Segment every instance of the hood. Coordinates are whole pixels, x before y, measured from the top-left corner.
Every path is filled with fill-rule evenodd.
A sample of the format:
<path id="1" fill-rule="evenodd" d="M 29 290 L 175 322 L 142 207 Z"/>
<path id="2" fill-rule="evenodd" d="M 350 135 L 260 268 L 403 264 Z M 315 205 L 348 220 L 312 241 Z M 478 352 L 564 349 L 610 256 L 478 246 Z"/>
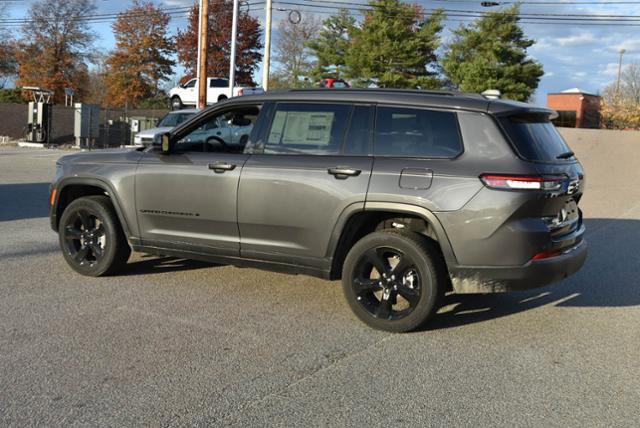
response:
<path id="1" fill-rule="evenodd" d="M 137 162 L 142 155 L 141 151 L 134 149 L 103 149 L 78 152 L 66 155 L 58 159 L 57 163 L 63 164 L 72 163 L 120 163 Z"/>
<path id="2" fill-rule="evenodd" d="M 157 134 L 163 133 L 171 131 L 174 127 L 155 127 L 157 128 L 153 128 L 138 132 L 136 136 L 143 138 L 152 138 Z"/>

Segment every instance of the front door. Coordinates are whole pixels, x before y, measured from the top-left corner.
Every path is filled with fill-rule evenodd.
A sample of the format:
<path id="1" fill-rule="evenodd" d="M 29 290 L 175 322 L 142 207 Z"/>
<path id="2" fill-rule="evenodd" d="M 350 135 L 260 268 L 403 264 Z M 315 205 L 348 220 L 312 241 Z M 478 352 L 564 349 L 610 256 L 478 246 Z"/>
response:
<path id="1" fill-rule="evenodd" d="M 136 204 L 143 245 L 160 246 L 231 256 L 239 256 L 239 234 L 237 222 L 237 190 L 242 168 L 250 155 L 244 153 L 244 146 L 248 140 L 259 111 L 255 106 L 249 107 L 245 106 L 203 118 L 201 122 L 194 125 L 195 129 L 178 138 L 174 151 L 169 154 L 153 151 L 146 152 L 139 166 L 136 177 Z"/>
<path id="2" fill-rule="evenodd" d="M 373 162 L 369 154 L 371 107 L 341 104 L 283 103 L 275 106 L 272 122 L 264 137 L 264 143 L 255 148 L 259 153 L 251 156 L 244 167 L 239 190 L 239 224 L 241 236 L 241 252 L 243 257 L 272 260 L 287 263 L 314 265 L 326 257 L 330 238 L 337 221 L 345 211 L 363 209 Z"/>

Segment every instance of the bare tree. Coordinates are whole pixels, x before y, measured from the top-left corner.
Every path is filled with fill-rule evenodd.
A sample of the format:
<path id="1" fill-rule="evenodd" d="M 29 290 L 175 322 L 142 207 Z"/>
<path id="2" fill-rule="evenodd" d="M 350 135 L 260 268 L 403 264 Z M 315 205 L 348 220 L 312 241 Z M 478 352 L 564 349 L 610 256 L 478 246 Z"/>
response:
<path id="1" fill-rule="evenodd" d="M 274 74 L 275 80 L 279 81 L 283 86 L 294 87 L 304 86 L 305 82 L 301 79 L 305 77 L 310 73 L 314 63 L 314 57 L 310 50 L 307 46 L 308 42 L 316 38 L 321 28 L 321 24 L 312 14 L 305 14 L 302 20 L 296 24 L 287 19 L 282 19 L 278 25 L 278 39 L 274 54 L 274 59 L 278 63 Z"/>
<path id="2" fill-rule="evenodd" d="M 640 63 L 635 62 L 628 65 L 624 68 L 620 78 L 620 87 L 618 91 L 616 81 L 610 84 L 603 90 L 603 97 L 606 103 L 610 105 L 626 105 L 640 108 Z"/>

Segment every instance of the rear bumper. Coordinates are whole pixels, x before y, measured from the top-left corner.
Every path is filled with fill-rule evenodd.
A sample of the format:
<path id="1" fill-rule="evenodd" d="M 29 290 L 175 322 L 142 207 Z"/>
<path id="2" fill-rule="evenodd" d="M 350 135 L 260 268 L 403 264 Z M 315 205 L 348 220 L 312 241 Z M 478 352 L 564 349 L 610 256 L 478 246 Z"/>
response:
<path id="1" fill-rule="evenodd" d="M 496 267 L 450 266 L 449 271 L 455 293 L 487 293 L 523 290 L 541 287 L 564 279 L 578 271 L 584 265 L 587 255 L 587 241 L 581 240 L 578 244 L 556 256 L 546 259 L 531 261 L 522 266 Z"/>

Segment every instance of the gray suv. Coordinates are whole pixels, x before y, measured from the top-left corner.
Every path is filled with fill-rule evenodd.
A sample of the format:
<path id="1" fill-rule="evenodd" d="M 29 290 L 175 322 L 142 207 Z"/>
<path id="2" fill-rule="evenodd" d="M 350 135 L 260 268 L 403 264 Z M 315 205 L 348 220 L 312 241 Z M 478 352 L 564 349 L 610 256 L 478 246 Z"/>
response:
<path id="1" fill-rule="evenodd" d="M 587 252 L 581 211 L 577 208 L 585 187 L 582 167 L 551 123 L 554 111 L 521 103 L 486 99 L 479 95 L 441 92 L 345 89 L 341 90 L 295 90 L 238 98 L 216 104 L 166 134 L 158 135 L 152 147 L 146 149 L 77 153 L 60 158 L 51 192 L 51 225 L 58 235 L 65 259 L 74 270 L 88 276 L 112 275 L 124 267 L 132 251 L 311 275 L 332 280 L 341 279 L 346 299 L 356 315 L 371 327 L 398 332 L 416 329 L 433 316 L 444 293 L 498 292 L 543 286 L 571 275 L 583 266 Z M 202 131 L 220 129 L 221 123 L 232 129 L 229 134 Z"/>

